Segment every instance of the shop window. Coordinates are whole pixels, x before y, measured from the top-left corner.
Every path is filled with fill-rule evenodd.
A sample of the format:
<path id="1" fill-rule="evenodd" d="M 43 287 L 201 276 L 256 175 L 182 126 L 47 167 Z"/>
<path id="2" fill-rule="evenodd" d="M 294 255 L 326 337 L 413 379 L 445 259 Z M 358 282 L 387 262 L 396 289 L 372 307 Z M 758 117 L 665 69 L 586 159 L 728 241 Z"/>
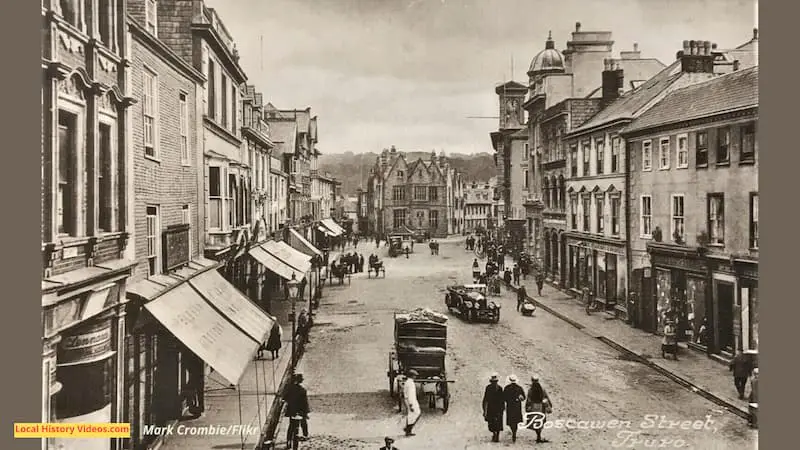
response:
<path id="1" fill-rule="evenodd" d="M 724 203 L 724 194 L 718 193 L 713 194 L 709 194 L 707 199 L 708 205 L 708 232 L 711 245 L 724 245 L 725 230 Z"/>
<path id="2" fill-rule="evenodd" d="M 692 334 L 691 341 L 702 346 L 706 346 L 710 343 L 711 335 L 711 330 L 707 320 L 706 310 L 706 282 L 704 279 L 689 276 L 686 281 L 687 284 L 686 289 L 686 313 L 689 325 Z"/>
<path id="3" fill-rule="evenodd" d="M 708 137 L 707 132 L 701 131 L 696 134 L 695 138 L 696 142 L 695 146 L 696 160 L 696 167 L 703 167 L 707 166 L 708 162 Z"/>
<path id="4" fill-rule="evenodd" d="M 56 396 L 55 418 L 60 420 L 92 414 L 99 414 L 94 422 L 100 422 L 112 419 L 110 408 L 114 395 L 115 373 L 115 358 L 106 358 L 99 361 L 75 365 L 60 365 L 57 370 L 57 379 L 63 386 Z M 108 408 L 108 412 L 103 412 L 104 408 Z M 107 417 L 99 417 L 103 414 Z"/>

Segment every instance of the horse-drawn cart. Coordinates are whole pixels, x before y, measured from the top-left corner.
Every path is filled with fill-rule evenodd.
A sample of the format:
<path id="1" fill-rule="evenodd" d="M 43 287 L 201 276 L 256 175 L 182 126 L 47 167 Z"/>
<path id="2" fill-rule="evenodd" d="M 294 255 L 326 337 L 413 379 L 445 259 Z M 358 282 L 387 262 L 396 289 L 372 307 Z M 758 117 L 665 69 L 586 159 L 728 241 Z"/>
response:
<path id="1" fill-rule="evenodd" d="M 441 408 L 445 414 L 449 408 L 450 396 L 448 385 L 454 380 L 448 380 L 445 367 L 447 332 L 447 316 L 428 310 L 417 309 L 412 312 L 394 313 L 394 347 L 389 355 L 389 368 L 387 372 L 390 395 L 397 397 L 398 407 L 402 412 L 403 394 L 402 383 L 405 379 L 405 374 L 412 369 L 418 373 L 414 381 L 427 398 L 429 407 L 433 409 L 437 407 L 437 403 L 441 400 Z"/>

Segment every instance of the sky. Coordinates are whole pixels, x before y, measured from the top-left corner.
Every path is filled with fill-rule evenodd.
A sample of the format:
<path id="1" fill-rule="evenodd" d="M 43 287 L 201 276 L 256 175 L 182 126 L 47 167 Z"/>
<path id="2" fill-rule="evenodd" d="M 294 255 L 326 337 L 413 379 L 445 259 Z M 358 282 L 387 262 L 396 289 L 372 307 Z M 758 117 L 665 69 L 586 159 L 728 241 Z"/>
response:
<path id="1" fill-rule="evenodd" d="M 495 85 L 513 78 L 527 85 L 527 70 L 533 57 L 543 49 L 549 31 L 562 51 L 579 21 L 582 31 L 612 31 L 615 57 L 638 42 L 642 57 L 654 57 L 669 65 L 685 39 L 706 40 L 717 43 L 720 48 L 732 48 L 750 40 L 758 19 L 755 0 L 306 0 L 206 0 L 207 6 L 215 8 L 235 40 L 241 58 L 240 62 L 249 79 L 269 102 L 282 109 L 311 107 L 319 122 L 319 148 L 323 153 L 374 152 L 395 145 L 398 149 L 461 153 L 492 152 L 489 133 L 498 127 L 498 119 L 475 119 L 468 116 L 496 116 L 498 109 Z"/>

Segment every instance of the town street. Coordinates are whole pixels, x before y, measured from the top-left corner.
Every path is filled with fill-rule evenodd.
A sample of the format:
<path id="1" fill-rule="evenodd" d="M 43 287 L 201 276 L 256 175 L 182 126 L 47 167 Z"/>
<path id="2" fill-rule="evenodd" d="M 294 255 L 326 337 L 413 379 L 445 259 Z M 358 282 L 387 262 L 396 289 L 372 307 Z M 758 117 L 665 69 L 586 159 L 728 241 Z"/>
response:
<path id="1" fill-rule="evenodd" d="M 637 362 L 626 360 L 620 353 L 540 309 L 530 318 L 516 313 L 514 296 L 506 291 L 502 299 L 503 311 L 499 324 L 469 324 L 451 314 L 448 323 L 447 377 L 457 381 L 452 385 L 450 411 L 428 410 L 427 401 L 421 400 L 423 413 L 413 437 L 403 437 L 403 419 L 388 392 L 387 365 L 393 341 L 393 311 L 424 306 L 444 313 L 444 286 L 469 281 L 472 255 L 464 250 L 462 240 L 441 243 L 440 256 L 431 256 L 426 244 L 418 244 L 412 257 L 389 258 L 385 247 L 378 251 L 387 268 L 385 279 L 367 279 L 366 274 L 355 275 L 351 285 L 327 287 L 308 348 L 299 368 L 305 375 L 312 411 L 309 424 L 312 437 L 302 448 L 379 448 L 385 436 L 393 436 L 399 449 L 470 449 L 512 446 L 508 428 L 498 444 L 490 442 L 491 436 L 481 415 L 481 398 L 491 372 L 498 372 L 504 385 L 509 374 L 516 374 L 526 392 L 531 375 L 537 373 L 552 399 L 555 410 L 547 421 L 575 419 L 561 428 L 546 428 L 544 435 L 551 443 L 534 444 L 535 434 L 529 430 L 521 430 L 516 446 L 530 448 L 535 445 L 547 448 L 754 448 L 757 441 L 756 432 L 749 429 L 745 420 L 731 414 Z M 702 430 L 682 429 L 679 420 L 704 421 Z M 373 242 L 358 245 L 365 258 L 376 250 Z M 648 415 L 665 416 L 654 421 L 646 420 Z M 544 295 L 561 295 L 546 287 Z M 609 421 L 630 421 L 629 426 Z"/>

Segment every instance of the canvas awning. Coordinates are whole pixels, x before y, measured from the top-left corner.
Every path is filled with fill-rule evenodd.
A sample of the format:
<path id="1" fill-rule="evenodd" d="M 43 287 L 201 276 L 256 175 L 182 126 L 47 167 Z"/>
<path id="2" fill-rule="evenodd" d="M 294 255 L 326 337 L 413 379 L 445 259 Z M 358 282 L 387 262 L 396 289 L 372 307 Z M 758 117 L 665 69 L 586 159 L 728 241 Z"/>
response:
<path id="1" fill-rule="evenodd" d="M 324 226 L 322 225 L 317 226 L 317 228 L 318 230 L 327 236 L 336 236 L 336 234 L 331 231 Z"/>
<path id="2" fill-rule="evenodd" d="M 323 257 L 322 252 L 318 249 L 306 239 L 297 231 L 294 229 L 290 229 L 290 245 L 295 249 L 303 253 L 312 257 L 315 256 Z"/>
<path id="3" fill-rule="evenodd" d="M 337 236 L 345 233 L 345 230 L 336 223 L 336 222 L 329 218 L 321 219 L 321 223 L 327 228 L 333 232 Z"/>
<path id="4" fill-rule="evenodd" d="M 249 254 L 264 267 L 282 278 L 288 280 L 291 280 L 293 273 L 298 281 L 303 280 L 305 273 L 297 270 L 274 256 L 262 247 L 258 246 L 250 249 Z"/>
<path id="5" fill-rule="evenodd" d="M 294 270 L 304 274 L 309 270 L 311 266 L 310 257 L 294 249 L 284 242 L 278 241 L 269 241 L 261 245 L 261 247 L 277 259 L 293 268 Z M 297 276 L 298 281 L 302 278 Z"/>
<path id="6" fill-rule="evenodd" d="M 180 284 L 145 304 L 145 308 L 179 340 L 228 381 L 233 384 L 237 384 L 261 344 L 266 340 L 275 320 L 229 283 L 215 269 L 210 269 Z"/>

